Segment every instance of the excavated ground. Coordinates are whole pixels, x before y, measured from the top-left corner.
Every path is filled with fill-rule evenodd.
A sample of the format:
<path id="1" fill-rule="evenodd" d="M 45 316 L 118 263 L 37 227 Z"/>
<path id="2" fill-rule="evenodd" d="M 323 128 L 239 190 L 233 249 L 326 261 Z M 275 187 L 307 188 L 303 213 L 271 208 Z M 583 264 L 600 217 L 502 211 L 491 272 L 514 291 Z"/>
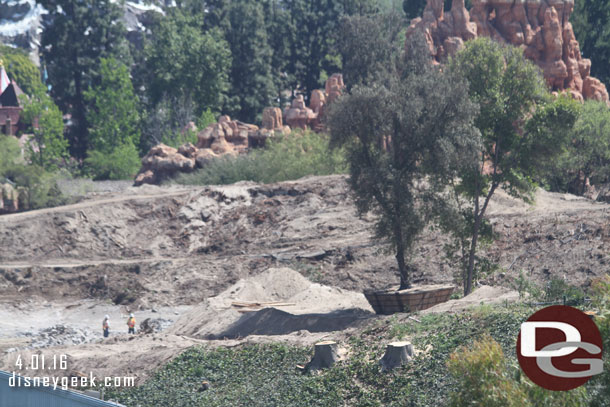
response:
<path id="1" fill-rule="evenodd" d="M 99 337 L 100 316 L 108 312 L 122 333 L 126 313 L 136 311 L 140 321 L 149 317 L 167 324 L 195 310 L 221 317 L 222 311 L 205 309 L 205 301 L 274 267 L 296 270 L 309 281 L 356 293 L 366 289 L 386 287 L 398 283 L 394 259 L 371 233 L 373 216 L 357 217 L 344 176 L 327 176 L 269 185 L 249 183 L 209 187 L 150 186 L 113 191 L 92 196 L 78 204 L 0 217 L 0 302 L 7 315 L 0 318 L 0 351 L 12 350 L 3 357 L 0 368 L 10 367 L 16 350 L 42 343 L 48 353 L 68 353 L 75 369 L 117 374 L 131 372 L 139 377 L 185 348 L 198 343 L 238 343 L 240 338 L 229 341 L 207 341 L 205 335 L 184 335 L 190 331 L 140 335 L 135 339 L 121 334 L 103 342 Z M 499 191 L 489 207 L 489 214 L 497 239 L 484 251 L 502 270 L 486 278 L 486 284 L 511 287 L 520 272 L 539 284 L 553 277 L 563 278 L 572 284 L 583 286 L 610 270 L 610 206 L 571 196 L 538 191 L 535 204 L 530 206 Z M 453 270 L 444 258 L 443 246 L 449 239 L 438 232 L 428 231 L 419 238 L 413 257 L 415 284 L 453 282 Z M 325 332 L 257 329 L 259 323 L 286 324 L 298 311 L 298 305 L 276 311 L 264 310 L 251 320 L 257 323 L 242 332 L 251 333 L 250 341 L 288 340 L 306 344 L 325 336 Z M 48 337 L 63 334 L 67 339 L 59 344 Z M 205 315 L 206 324 L 215 318 Z M 242 331 L 231 331 L 237 338 Z M 333 307 L 321 307 L 328 313 Z"/>

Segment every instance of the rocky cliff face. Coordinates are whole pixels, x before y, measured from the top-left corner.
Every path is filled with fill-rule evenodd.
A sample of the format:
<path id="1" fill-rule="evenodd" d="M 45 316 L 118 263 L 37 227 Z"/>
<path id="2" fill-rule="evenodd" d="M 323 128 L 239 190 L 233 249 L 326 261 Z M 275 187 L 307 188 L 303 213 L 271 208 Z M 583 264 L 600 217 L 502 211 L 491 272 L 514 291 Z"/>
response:
<path id="1" fill-rule="evenodd" d="M 591 61 L 581 56 L 580 49 L 569 20 L 574 8 L 574 0 L 472 0 L 472 8 L 468 12 L 463 0 L 453 0 L 451 11 L 443 12 L 443 0 L 428 0 L 422 17 L 413 20 L 407 32 L 407 38 L 418 33 L 423 33 L 429 46 L 430 52 L 437 62 L 441 62 L 461 48 L 464 42 L 480 36 L 490 37 L 498 41 L 522 47 L 527 58 L 531 59 L 541 68 L 548 83 L 556 91 L 568 91 L 578 100 L 591 99 L 609 102 L 609 96 L 605 85 L 595 78 L 590 76 Z"/>

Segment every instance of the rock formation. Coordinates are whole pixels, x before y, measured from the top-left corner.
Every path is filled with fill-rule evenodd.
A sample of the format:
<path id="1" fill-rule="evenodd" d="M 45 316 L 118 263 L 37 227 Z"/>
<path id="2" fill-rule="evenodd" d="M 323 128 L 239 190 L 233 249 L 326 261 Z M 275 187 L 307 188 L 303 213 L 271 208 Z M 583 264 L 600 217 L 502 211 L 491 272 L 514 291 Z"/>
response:
<path id="1" fill-rule="evenodd" d="M 310 99 L 310 107 L 306 106 L 303 95 L 299 95 L 293 100 L 291 105 L 285 112 L 285 122 L 292 128 L 298 128 L 305 129 L 310 128 L 316 131 L 320 131 L 323 129 L 322 120 L 324 113 L 325 106 L 338 98 L 342 93 L 345 87 L 343 80 L 342 74 L 333 74 L 326 82 L 324 90 L 319 89 L 312 92 Z"/>
<path id="2" fill-rule="evenodd" d="M 309 127 L 314 121 L 317 117 L 313 110 L 307 107 L 305 103 L 303 95 L 298 95 L 292 102 L 291 106 L 287 109 L 285 113 L 286 119 L 286 123 L 292 128 L 298 128 L 305 129 Z"/>
<path id="3" fill-rule="evenodd" d="M 142 160 L 142 166 L 133 183 L 137 186 L 144 184 L 156 184 L 179 173 L 191 172 L 199 168 L 203 168 L 210 160 L 224 156 L 235 156 L 245 153 L 253 148 L 264 147 L 267 140 L 274 137 L 276 133 L 289 134 L 292 128 L 311 129 L 318 131 L 323 130 L 322 121 L 325 107 L 328 103 L 337 99 L 342 93 L 345 87 L 342 74 L 334 74 L 327 80 L 324 90 L 313 90 L 310 102 L 310 108 L 306 106 L 302 95 L 297 96 L 283 116 L 280 108 L 270 107 L 264 109 L 262 120 L 262 129 L 255 125 L 233 120 L 228 116 L 221 116 L 216 123 L 210 125 L 201 131 L 197 133 L 197 145 L 188 143 L 177 149 L 163 144 L 153 147 Z M 190 122 L 182 131 L 197 131 L 195 124 Z"/>
<path id="4" fill-rule="evenodd" d="M 142 167 L 136 177 L 134 184 L 138 186 L 144 184 L 156 184 L 179 173 L 187 173 L 207 165 L 210 160 L 224 156 L 235 156 L 245 153 L 251 148 L 264 146 L 266 140 L 274 136 L 276 132 L 289 133 L 290 129 L 286 126 L 281 126 L 281 114 L 277 117 L 277 111 L 268 111 L 264 123 L 270 127 L 261 129 L 254 125 L 231 120 L 229 116 L 221 116 L 216 123 L 210 125 L 197 134 L 198 141 L 196 145 L 189 143 L 182 145 L 178 149 L 162 144 L 153 147 L 142 160 Z"/>
<path id="5" fill-rule="evenodd" d="M 426 40 L 431 54 L 438 64 L 458 51 L 462 47 L 464 42 L 479 36 L 486 36 L 498 41 L 522 47 L 526 57 L 532 60 L 542 69 L 545 78 L 554 91 L 568 90 L 577 100 L 590 99 L 609 102 L 609 97 L 605 85 L 597 79 L 590 76 L 591 61 L 582 57 L 569 19 L 574 7 L 574 0 L 472 0 L 472 7 L 469 12 L 465 7 L 464 0 L 453 0 L 451 11 L 443 13 L 443 0 L 428 0 L 422 17 L 414 19 L 407 31 L 407 39 L 417 33 L 422 33 Z"/>

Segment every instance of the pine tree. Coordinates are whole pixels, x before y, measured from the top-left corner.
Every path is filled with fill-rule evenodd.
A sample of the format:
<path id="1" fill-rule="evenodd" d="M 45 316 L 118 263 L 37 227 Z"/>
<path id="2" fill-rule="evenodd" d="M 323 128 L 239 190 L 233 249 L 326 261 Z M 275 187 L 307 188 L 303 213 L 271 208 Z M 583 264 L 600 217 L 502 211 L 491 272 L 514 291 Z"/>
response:
<path id="1" fill-rule="evenodd" d="M 241 120 L 249 122 L 260 121 L 260 115 L 265 107 L 275 104 L 273 100 L 277 93 L 273 80 L 271 66 L 273 51 L 269 45 L 262 6 L 257 2 L 232 2 L 227 13 L 227 26 L 225 30 L 225 36 L 230 46 L 233 60 L 230 75 L 231 88 L 229 105 L 227 112 Z"/>
<path id="2" fill-rule="evenodd" d="M 61 110 L 72 114 L 72 125 L 69 133 L 72 153 L 81 159 L 85 156 L 88 146 L 88 126 L 86 117 L 87 105 L 84 95 L 85 91 L 90 87 L 99 71 L 99 58 L 113 56 L 127 58 L 125 43 L 125 30 L 121 22 L 122 15 L 121 2 L 106 0 L 83 0 L 78 2 L 71 0 L 39 0 L 39 2 L 49 13 L 48 23 L 43 32 L 41 48 L 43 61 L 47 68 L 49 76 L 49 81 L 52 86 L 51 94 Z"/>
<path id="3" fill-rule="evenodd" d="M 300 88 L 308 99 L 312 91 L 321 87 L 328 75 L 341 71 L 341 63 L 337 41 L 342 16 L 353 15 L 365 15 L 375 13 L 378 8 L 374 0 L 345 0 L 341 1 L 329 0 L 285 0 L 285 7 L 289 10 L 291 18 L 289 24 L 295 28 L 295 32 L 291 47 L 290 63 L 288 68 L 290 72 L 294 72 L 295 80 L 292 89 Z"/>

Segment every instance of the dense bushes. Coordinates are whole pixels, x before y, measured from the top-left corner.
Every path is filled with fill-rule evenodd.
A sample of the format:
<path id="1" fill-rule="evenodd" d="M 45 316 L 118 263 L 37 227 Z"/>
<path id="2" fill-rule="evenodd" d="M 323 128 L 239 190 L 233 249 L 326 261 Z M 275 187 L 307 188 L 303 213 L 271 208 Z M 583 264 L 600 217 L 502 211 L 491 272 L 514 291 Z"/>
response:
<path id="1" fill-rule="evenodd" d="M 281 136 L 268 142 L 267 148 L 252 151 L 249 155 L 229 158 L 223 158 L 212 161 L 203 169 L 191 174 L 184 174 L 177 177 L 173 182 L 190 185 L 202 185 L 229 184 L 245 180 L 266 183 L 297 179 L 309 175 L 326 175 L 346 172 L 346 168 L 341 150 L 329 150 L 329 138 L 324 134 L 296 131 L 289 135 Z"/>
<path id="2" fill-rule="evenodd" d="M 109 153 L 96 150 L 90 151 L 88 156 L 85 161 L 86 167 L 88 171 L 95 179 L 102 180 L 119 180 L 132 178 L 137 172 L 140 166 L 140 162 L 137 150 L 131 142 L 127 142 L 112 149 Z"/>
<path id="3" fill-rule="evenodd" d="M 485 336 L 482 340 L 475 342 L 471 348 L 461 348 L 452 354 L 448 364 L 449 371 L 458 382 L 458 391 L 452 393 L 451 397 L 450 406 L 459 407 L 467 405 L 491 407 L 522 407 L 528 404 L 525 393 L 511 377 L 504 360 L 504 356 L 501 346 L 489 336 Z"/>
<path id="4" fill-rule="evenodd" d="M 610 181 L 610 111 L 604 102 L 586 101 L 571 134 L 571 142 L 567 147 L 563 155 L 557 160 L 552 162 L 547 172 L 546 182 L 550 189 L 554 191 L 569 192 L 581 195 L 586 192 L 586 182 L 589 181 L 593 185 L 603 184 Z"/>
<path id="5" fill-rule="evenodd" d="M 610 334 L 610 274 L 606 274 L 604 277 L 593 281 L 591 287 L 591 294 L 593 301 L 593 305 L 600 311 L 600 315 L 595 320 L 601 333 L 603 341 L 603 357 L 605 369 L 603 373 L 591 380 L 592 394 L 592 398 L 591 407 L 610 407 L 610 372 L 608 368 L 610 365 Z"/>
<path id="6" fill-rule="evenodd" d="M 37 93 L 45 89 L 40 78 L 40 73 L 37 67 L 32 62 L 26 52 L 22 50 L 3 45 L 0 45 L 0 57 L 10 79 L 15 81 L 24 92 L 29 95 L 35 93 Z"/>
<path id="7" fill-rule="evenodd" d="M 6 179 L 10 180 L 20 191 L 19 196 L 20 209 L 34 209 L 64 204 L 66 200 L 57 186 L 57 182 L 60 177 L 58 173 L 46 171 L 43 167 L 33 164 L 27 165 L 21 154 L 21 149 L 18 142 L 15 138 L 0 135 L 0 184 Z"/>
<path id="8" fill-rule="evenodd" d="M 450 407 L 474 406 L 489 407 L 540 407 L 549 406 L 577 407 L 586 405 L 587 395 L 584 387 L 564 392 L 552 392 L 535 385 L 519 374 L 518 366 L 509 366 L 499 343 L 486 334 L 481 340 L 477 341 L 471 346 L 459 348 L 452 354 L 448 363 L 448 368 L 451 374 L 457 382 L 457 389 L 451 394 Z"/>

